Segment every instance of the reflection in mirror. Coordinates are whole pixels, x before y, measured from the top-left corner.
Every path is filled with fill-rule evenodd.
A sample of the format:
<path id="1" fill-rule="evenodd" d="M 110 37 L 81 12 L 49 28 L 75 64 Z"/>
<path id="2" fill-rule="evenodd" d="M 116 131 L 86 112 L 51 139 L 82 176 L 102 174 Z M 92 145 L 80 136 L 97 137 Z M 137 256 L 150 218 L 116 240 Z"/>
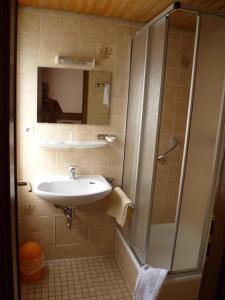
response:
<path id="1" fill-rule="evenodd" d="M 43 123 L 72 123 L 81 124 L 104 125 L 109 124 L 110 100 L 111 80 L 111 72 L 103 71 L 87 71 L 76 69 L 50 68 L 45 67 L 38 67 L 38 88 L 37 111 L 37 121 Z"/>
<path id="2" fill-rule="evenodd" d="M 163 98 L 159 132 L 158 157 L 156 168 L 156 176 L 154 186 L 152 213 L 151 220 L 148 263 L 154 266 L 170 269 L 172 261 L 174 243 L 176 227 L 176 218 L 178 203 L 178 194 L 180 182 L 180 178 L 183 155 L 184 141 L 186 129 L 188 107 L 191 78 L 194 44 L 196 20 L 196 15 L 191 13 L 178 11 L 170 16 L 170 21 L 166 62 L 164 87 L 163 88 Z"/>

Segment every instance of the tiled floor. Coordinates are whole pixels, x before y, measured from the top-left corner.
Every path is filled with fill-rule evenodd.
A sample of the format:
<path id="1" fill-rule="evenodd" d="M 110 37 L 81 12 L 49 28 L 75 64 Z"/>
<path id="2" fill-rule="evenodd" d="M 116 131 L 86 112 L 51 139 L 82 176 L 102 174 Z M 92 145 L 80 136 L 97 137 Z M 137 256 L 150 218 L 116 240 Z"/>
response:
<path id="1" fill-rule="evenodd" d="M 132 298 L 130 294 L 113 256 L 109 256 L 105 257 L 84 258 L 76 259 L 66 259 L 50 261 L 46 262 L 46 265 L 44 269 L 42 280 L 35 284 L 22 284 L 21 291 L 21 300 L 60 300 L 89 299 L 93 300 L 100 299 L 118 299 L 131 300 Z"/>

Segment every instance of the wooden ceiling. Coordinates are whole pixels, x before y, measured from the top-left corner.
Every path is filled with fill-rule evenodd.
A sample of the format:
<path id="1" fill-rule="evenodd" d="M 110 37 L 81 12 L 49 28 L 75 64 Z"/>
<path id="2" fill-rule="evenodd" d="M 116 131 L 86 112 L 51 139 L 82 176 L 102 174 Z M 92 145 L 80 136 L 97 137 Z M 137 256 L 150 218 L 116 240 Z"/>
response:
<path id="1" fill-rule="evenodd" d="M 60 9 L 70 11 L 97 15 L 111 17 L 133 21 L 140 22 L 146 22 L 150 20 L 156 16 L 173 2 L 175 2 L 171 0 L 18 0 L 19 4 L 45 8 Z M 200 8 L 214 11 L 225 12 L 225 0 L 181 0 L 180 2 L 193 5 Z"/>

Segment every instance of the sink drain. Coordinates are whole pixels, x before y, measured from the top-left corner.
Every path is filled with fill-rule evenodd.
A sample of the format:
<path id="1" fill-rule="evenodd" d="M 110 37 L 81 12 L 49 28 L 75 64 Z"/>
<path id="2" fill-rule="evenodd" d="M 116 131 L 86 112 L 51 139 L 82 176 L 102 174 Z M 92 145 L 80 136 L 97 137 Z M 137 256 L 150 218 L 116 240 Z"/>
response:
<path id="1" fill-rule="evenodd" d="M 91 181 L 90 180 L 89 184 L 95 184 L 95 182 Z"/>

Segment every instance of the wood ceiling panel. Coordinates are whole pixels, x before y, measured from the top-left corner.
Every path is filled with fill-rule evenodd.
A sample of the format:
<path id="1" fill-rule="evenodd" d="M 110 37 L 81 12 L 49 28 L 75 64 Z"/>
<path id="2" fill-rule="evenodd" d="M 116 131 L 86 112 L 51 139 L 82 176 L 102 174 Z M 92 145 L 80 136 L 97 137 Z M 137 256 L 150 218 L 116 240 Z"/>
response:
<path id="1" fill-rule="evenodd" d="M 163 10 L 175 1 L 169 0 L 161 0 L 163 1 L 155 0 L 18 0 L 19 4 L 24 5 L 47 8 L 56 9 L 60 9 L 77 12 L 92 14 L 103 16 L 118 18 L 127 20 L 139 22 L 146 22 L 150 20 L 159 14 Z M 225 13 L 225 0 L 183 0 L 179 2 L 194 5 L 203 9 L 206 9 L 223 12 Z"/>

